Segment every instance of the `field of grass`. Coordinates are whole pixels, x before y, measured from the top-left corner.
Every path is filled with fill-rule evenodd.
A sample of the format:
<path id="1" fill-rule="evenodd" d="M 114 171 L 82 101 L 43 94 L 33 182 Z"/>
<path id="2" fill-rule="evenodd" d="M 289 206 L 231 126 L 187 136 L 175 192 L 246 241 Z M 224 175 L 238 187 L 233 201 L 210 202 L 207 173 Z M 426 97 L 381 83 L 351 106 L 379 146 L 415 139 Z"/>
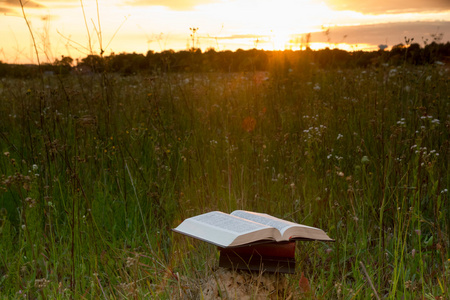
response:
<path id="1" fill-rule="evenodd" d="M 287 276 L 294 298 L 302 297 L 298 284 L 302 271 L 309 280 L 312 293 L 306 298 L 325 299 L 441 299 L 449 298 L 450 272 L 449 138 L 450 126 L 450 75 L 440 65 L 394 67 L 387 65 L 365 69 L 324 70 L 302 61 L 285 66 L 282 58 L 271 62 L 271 72 L 172 74 L 122 76 L 111 74 L 76 74 L 28 79 L 0 79 L 0 298 L 57 299 L 88 299 L 201 298 L 201 284 L 217 265 L 217 249 L 211 245 L 174 233 L 170 230 L 186 218 L 212 210 L 231 211 L 241 209 L 263 212 L 288 220 L 324 229 L 336 243 L 298 242 L 297 250 L 298 273 Z"/>

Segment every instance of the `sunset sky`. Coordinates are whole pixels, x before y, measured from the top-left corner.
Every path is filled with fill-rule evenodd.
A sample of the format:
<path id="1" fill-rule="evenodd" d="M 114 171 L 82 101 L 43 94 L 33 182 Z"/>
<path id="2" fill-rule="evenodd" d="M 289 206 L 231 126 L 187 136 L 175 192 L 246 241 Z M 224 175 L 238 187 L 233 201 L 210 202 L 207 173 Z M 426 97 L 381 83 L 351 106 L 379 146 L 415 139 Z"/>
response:
<path id="1" fill-rule="evenodd" d="M 31 26 L 38 48 L 41 62 L 52 62 L 63 55 L 78 58 L 104 50 L 106 55 L 125 52 L 146 53 L 149 49 L 158 52 L 171 49 L 180 50 L 192 47 L 191 28 L 197 28 L 195 46 L 205 50 L 212 47 L 217 51 L 256 48 L 270 50 L 299 49 L 305 42 L 307 33 L 311 33 L 310 48 L 337 47 L 348 50 L 376 50 L 381 43 L 391 46 L 405 42 L 405 36 L 421 44 L 430 43 L 436 38 L 443 42 L 450 41 L 450 0 L 97 0 L 36 0 L 23 2 L 25 14 Z M 30 32 L 27 27 L 19 0 L 0 0 L 0 61 L 11 63 L 37 63 Z"/>

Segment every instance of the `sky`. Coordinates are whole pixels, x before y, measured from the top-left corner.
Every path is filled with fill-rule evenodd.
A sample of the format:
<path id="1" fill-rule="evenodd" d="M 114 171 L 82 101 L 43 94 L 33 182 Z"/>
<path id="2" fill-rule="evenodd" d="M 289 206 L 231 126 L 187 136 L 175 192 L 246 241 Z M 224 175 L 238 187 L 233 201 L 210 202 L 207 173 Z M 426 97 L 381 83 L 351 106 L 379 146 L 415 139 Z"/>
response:
<path id="1" fill-rule="evenodd" d="M 96 0 L 0 0 L 0 61 L 10 63 L 37 63 L 37 54 L 41 63 L 52 62 L 64 55 L 75 59 L 85 57 L 90 54 L 133 53 L 159 52 L 171 49 L 177 51 L 196 47 L 205 50 L 212 48 L 218 51 L 255 48 L 268 50 L 303 49 L 307 45 L 313 49 L 329 47 L 350 50 L 377 50 L 379 45 L 393 46 L 405 42 L 405 38 L 422 45 L 436 41 L 444 43 L 450 41 L 450 0 Z"/>

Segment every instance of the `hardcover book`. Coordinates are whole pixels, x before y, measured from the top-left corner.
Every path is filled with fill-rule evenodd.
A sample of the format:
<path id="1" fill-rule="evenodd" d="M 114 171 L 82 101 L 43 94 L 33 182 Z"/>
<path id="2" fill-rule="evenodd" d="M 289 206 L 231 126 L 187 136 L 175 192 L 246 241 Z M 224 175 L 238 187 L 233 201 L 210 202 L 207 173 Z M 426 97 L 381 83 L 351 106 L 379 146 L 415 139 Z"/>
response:
<path id="1" fill-rule="evenodd" d="M 291 222 L 265 214 L 241 210 L 237 210 L 229 214 L 218 211 L 213 211 L 186 219 L 177 227 L 173 231 L 216 245 L 223 248 L 233 247 L 270 242 L 286 242 L 300 240 L 309 240 L 334 241 L 321 229 Z"/>

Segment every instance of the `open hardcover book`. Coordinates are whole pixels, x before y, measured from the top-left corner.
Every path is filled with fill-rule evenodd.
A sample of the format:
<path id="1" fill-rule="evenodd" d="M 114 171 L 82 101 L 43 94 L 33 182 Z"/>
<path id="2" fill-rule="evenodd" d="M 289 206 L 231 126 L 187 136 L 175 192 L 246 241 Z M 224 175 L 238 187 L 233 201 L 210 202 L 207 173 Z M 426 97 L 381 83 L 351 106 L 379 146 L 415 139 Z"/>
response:
<path id="1" fill-rule="evenodd" d="M 321 229 L 303 225 L 280 219 L 266 214 L 240 210 L 236 210 L 229 214 L 218 211 L 214 211 L 186 219 L 177 227 L 173 231 L 193 237 L 221 247 L 234 247 L 267 242 L 283 242 L 299 240 L 311 240 L 334 241 Z"/>

